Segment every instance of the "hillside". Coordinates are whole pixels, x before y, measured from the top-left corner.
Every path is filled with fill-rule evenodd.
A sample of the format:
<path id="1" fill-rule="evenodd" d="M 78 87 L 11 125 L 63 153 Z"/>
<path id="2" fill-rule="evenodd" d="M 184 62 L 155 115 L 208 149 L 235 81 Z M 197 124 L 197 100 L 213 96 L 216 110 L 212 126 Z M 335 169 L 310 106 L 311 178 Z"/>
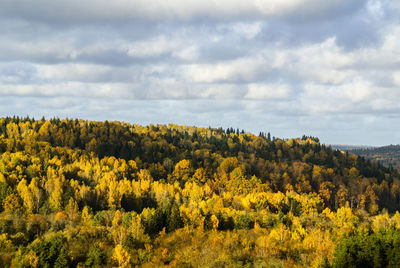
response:
<path id="1" fill-rule="evenodd" d="M 360 145 L 346 145 L 332 144 L 330 145 L 332 149 L 336 149 L 342 151 L 359 150 L 368 149 L 372 149 L 377 147 L 372 146 Z"/>
<path id="2" fill-rule="evenodd" d="M 316 267 L 320 266 L 348 267 L 343 262 L 350 246 L 345 238 L 353 237 L 357 244 L 357 235 L 369 236 L 376 241 L 383 238 L 373 236 L 382 226 L 388 232 L 387 237 L 398 237 L 390 227 L 400 227 L 400 174 L 395 170 L 322 145 L 313 136 L 284 140 L 270 137 L 262 133 L 258 136 L 240 131 L 172 125 L 156 125 L 142 126 L 119 122 L 98 122 L 79 120 L 35 120 L 27 118 L 1 118 L 0 123 L 0 266 L 43 267 L 141 266 L 218 267 L 252 266 L 265 267 Z M 388 245 L 376 250 L 398 250 L 398 243 L 385 237 Z M 362 257 L 374 259 L 374 251 L 368 251 Z M 384 257 L 381 264 L 398 260 Z"/>
<path id="3" fill-rule="evenodd" d="M 364 148 L 352 149 L 348 151 L 359 156 L 361 156 L 372 161 L 378 162 L 379 163 L 387 167 L 392 167 L 398 169 L 396 170 L 400 170 L 400 145 L 388 145 L 390 146 L 386 146 L 374 148 Z"/>

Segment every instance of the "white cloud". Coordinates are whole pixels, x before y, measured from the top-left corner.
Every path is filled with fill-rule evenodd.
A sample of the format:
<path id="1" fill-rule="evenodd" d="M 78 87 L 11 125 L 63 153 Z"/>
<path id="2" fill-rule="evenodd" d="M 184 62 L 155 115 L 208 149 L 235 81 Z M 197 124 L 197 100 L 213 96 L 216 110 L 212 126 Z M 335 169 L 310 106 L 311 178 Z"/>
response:
<path id="1" fill-rule="evenodd" d="M 337 45 L 335 37 L 330 37 L 322 42 L 304 46 L 293 50 L 295 54 L 303 64 L 307 63 L 311 66 L 325 67 L 330 68 L 343 68 L 348 67 L 353 63 L 355 59 L 341 48 Z"/>
<path id="2" fill-rule="evenodd" d="M 60 83 L 19 85 L 0 85 L 0 95 L 7 96 L 6 95 L 28 97 L 55 97 L 59 96 L 70 97 L 82 97 L 105 98 L 125 98 L 134 96 L 134 92 L 130 92 L 128 89 L 130 85 L 118 83 L 120 84 L 95 84 L 76 82 L 64 82 Z"/>
<path id="3" fill-rule="evenodd" d="M 213 64 L 194 64 L 187 66 L 186 70 L 186 78 L 190 81 L 198 83 L 230 82 L 245 81 L 250 81 L 256 79 L 259 74 L 266 70 L 263 65 L 266 64 L 260 56 L 256 58 L 242 58 L 226 62 L 220 62 Z"/>
<path id="4" fill-rule="evenodd" d="M 396 86 L 400 87 L 400 71 L 397 71 L 393 73 L 393 79 Z"/>
<path id="5" fill-rule="evenodd" d="M 377 0 L 369 0 L 366 5 L 367 9 L 374 17 L 374 18 L 379 19 L 383 17 L 384 15 L 384 10 L 382 4 L 382 2 Z"/>
<path id="6" fill-rule="evenodd" d="M 285 99 L 290 97 L 291 91 L 290 87 L 288 85 L 276 84 L 253 84 L 253 83 L 248 85 L 248 91 L 246 95 L 243 97 L 246 99 Z"/>

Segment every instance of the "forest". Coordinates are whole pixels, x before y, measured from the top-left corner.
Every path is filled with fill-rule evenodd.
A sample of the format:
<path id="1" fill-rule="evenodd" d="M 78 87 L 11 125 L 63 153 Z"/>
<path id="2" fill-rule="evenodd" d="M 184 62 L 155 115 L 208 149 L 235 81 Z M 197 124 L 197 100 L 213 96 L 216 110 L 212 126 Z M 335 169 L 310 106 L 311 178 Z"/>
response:
<path id="1" fill-rule="evenodd" d="M 350 153 L 333 149 L 320 143 L 317 137 L 306 136 L 290 139 L 281 139 L 262 132 L 256 135 L 237 129 L 203 128 L 170 124 L 142 126 L 123 122 L 102 122 L 68 119 L 35 120 L 31 118 L 9 117 L 0 119 L 0 267 L 400 267 L 400 175 L 398 170 Z"/>
<path id="2" fill-rule="evenodd" d="M 361 148 L 353 149 L 349 150 L 349 152 L 365 158 L 379 163 L 385 166 L 389 167 L 393 167 L 399 170 L 400 170 L 400 145 L 389 145 L 387 146 L 378 147 L 372 148 Z"/>

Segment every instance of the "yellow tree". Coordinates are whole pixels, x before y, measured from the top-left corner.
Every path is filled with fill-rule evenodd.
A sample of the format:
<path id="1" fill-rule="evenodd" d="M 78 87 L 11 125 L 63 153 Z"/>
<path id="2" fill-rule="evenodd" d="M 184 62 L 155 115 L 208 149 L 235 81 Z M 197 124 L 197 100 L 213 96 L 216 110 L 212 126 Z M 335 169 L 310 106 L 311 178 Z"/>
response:
<path id="1" fill-rule="evenodd" d="M 180 161 L 175 165 L 175 166 L 172 176 L 175 180 L 182 181 L 186 181 L 189 179 L 191 170 L 190 161 L 185 159 Z"/>
<path id="2" fill-rule="evenodd" d="M 29 213 L 33 213 L 35 204 L 34 198 L 27 185 L 25 178 L 18 183 L 17 190 L 22 199 L 27 212 Z"/>
<path id="3" fill-rule="evenodd" d="M 13 139 L 18 139 L 19 137 L 19 128 L 17 124 L 13 123 L 8 123 L 6 127 L 6 131 L 8 138 Z"/>
<path id="4" fill-rule="evenodd" d="M 79 219 L 79 210 L 78 205 L 75 200 L 71 197 L 69 200 L 68 204 L 65 208 L 65 210 L 67 214 L 70 221 L 75 222 Z"/>
<path id="5" fill-rule="evenodd" d="M 4 212 L 8 214 L 14 214 L 20 212 L 22 209 L 22 204 L 21 200 L 18 196 L 14 194 L 10 194 L 3 200 L 3 204 Z"/>
<path id="6" fill-rule="evenodd" d="M 197 168 L 193 176 L 193 180 L 198 183 L 205 183 L 207 179 L 207 174 L 205 169 L 203 168 Z"/>
<path id="7" fill-rule="evenodd" d="M 130 262 L 130 256 L 126 250 L 119 244 L 114 248 L 113 259 L 118 263 L 118 267 L 131 267 Z"/>
<path id="8" fill-rule="evenodd" d="M 202 215 L 200 210 L 192 204 L 191 205 L 190 207 L 182 206 L 180 208 L 180 213 L 185 226 L 191 227 L 191 228 L 195 229 L 203 230 L 204 226 L 205 217 L 203 216 Z"/>
<path id="9" fill-rule="evenodd" d="M 117 210 L 114 215 L 114 217 L 112 223 L 112 228 L 111 233 L 113 237 L 115 245 L 116 244 L 123 244 L 125 241 L 127 234 L 127 230 L 122 224 L 122 215 L 120 211 L 118 210 Z"/>
<path id="10" fill-rule="evenodd" d="M 91 226 L 93 222 L 93 215 L 92 215 L 90 207 L 86 206 L 85 206 L 82 211 L 81 219 L 81 223 L 86 226 Z"/>
<path id="11" fill-rule="evenodd" d="M 239 163 L 237 158 L 235 157 L 227 157 L 229 158 L 225 158 L 221 163 L 219 167 L 219 171 L 225 173 L 229 174 L 231 172 L 237 167 L 238 167 Z"/>
<path id="12" fill-rule="evenodd" d="M 209 222 L 208 223 L 208 228 L 213 230 L 217 230 L 219 223 L 219 222 L 218 218 L 214 215 L 213 214 L 210 218 Z"/>
<path id="13" fill-rule="evenodd" d="M 31 182 L 28 187 L 33 197 L 34 203 L 35 212 L 38 213 L 43 196 L 43 193 L 39 185 L 39 178 L 36 177 L 32 179 Z"/>
<path id="14" fill-rule="evenodd" d="M 329 206 L 331 203 L 332 194 L 332 190 L 334 187 L 334 186 L 331 182 L 327 181 L 326 182 L 322 182 L 320 185 L 319 191 L 319 195 L 324 199 L 325 203 L 325 204 Z"/>
<path id="15" fill-rule="evenodd" d="M 28 267 L 32 267 L 34 268 L 38 267 L 39 262 L 39 258 L 33 250 L 30 250 L 25 256 L 24 260 L 24 264 Z"/>
<path id="16" fill-rule="evenodd" d="M 134 238 L 140 241 L 142 240 L 146 240 L 145 230 L 141 222 L 141 218 L 140 215 L 139 215 L 134 212 L 132 212 L 132 222 L 130 228 L 129 227 L 130 232 Z"/>

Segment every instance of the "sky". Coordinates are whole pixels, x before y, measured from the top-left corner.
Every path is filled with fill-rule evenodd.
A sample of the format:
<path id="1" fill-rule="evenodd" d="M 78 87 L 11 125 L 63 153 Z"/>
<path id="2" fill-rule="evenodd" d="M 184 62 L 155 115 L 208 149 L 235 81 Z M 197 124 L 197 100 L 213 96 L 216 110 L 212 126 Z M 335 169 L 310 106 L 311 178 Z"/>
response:
<path id="1" fill-rule="evenodd" d="M 400 1 L 386 0 L 248 0 L 73 0 L 65 1 L 43 0 L 0 0 L 0 116 L 30 116 L 38 119 L 42 117 L 77 118 L 92 120 L 116 120 L 144 125 L 172 123 L 208 127 L 238 128 L 257 134 L 262 131 L 277 137 L 286 138 L 308 135 L 319 137 L 322 143 L 331 144 L 380 145 L 400 144 Z"/>

